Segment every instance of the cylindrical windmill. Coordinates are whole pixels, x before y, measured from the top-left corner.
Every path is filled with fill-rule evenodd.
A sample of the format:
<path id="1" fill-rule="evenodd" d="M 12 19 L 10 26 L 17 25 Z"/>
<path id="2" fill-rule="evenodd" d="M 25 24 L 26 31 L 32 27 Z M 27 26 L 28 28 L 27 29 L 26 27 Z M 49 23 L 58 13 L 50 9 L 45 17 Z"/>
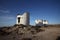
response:
<path id="1" fill-rule="evenodd" d="M 29 14 L 30 13 L 26 12 L 22 15 L 17 15 L 17 19 L 16 24 L 18 24 L 29 25 Z"/>

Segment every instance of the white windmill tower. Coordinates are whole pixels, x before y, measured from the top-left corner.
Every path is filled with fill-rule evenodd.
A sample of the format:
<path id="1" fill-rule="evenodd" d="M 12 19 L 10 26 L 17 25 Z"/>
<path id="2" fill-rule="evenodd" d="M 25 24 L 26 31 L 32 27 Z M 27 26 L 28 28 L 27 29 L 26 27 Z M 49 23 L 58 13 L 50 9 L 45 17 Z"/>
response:
<path id="1" fill-rule="evenodd" d="M 30 13 L 26 12 L 22 15 L 17 15 L 17 18 L 16 21 L 17 19 L 16 24 L 18 24 L 29 25 L 29 14 Z"/>

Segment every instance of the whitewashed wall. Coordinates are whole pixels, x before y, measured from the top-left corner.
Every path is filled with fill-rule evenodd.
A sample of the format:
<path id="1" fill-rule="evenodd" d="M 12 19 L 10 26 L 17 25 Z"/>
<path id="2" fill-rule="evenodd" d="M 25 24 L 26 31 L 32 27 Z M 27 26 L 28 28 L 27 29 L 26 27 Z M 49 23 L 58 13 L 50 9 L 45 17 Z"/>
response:
<path id="1" fill-rule="evenodd" d="M 17 15 L 16 24 L 18 24 L 29 25 L 29 13 L 26 12 L 22 15 Z M 18 23 L 18 17 L 20 17 L 20 23 Z"/>

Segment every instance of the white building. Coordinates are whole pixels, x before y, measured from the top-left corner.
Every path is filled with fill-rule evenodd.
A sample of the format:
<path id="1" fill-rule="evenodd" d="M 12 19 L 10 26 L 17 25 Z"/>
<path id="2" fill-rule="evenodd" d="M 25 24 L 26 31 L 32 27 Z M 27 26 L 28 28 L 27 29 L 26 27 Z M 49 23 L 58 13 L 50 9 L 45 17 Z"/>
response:
<path id="1" fill-rule="evenodd" d="M 48 21 L 47 20 L 43 20 L 37 19 L 39 20 L 35 20 L 36 27 L 37 26 L 41 26 L 49 24 L 48 23 Z"/>
<path id="2" fill-rule="evenodd" d="M 29 25 L 29 14 L 30 13 L 26 12 L 22 15 L 17 15 L 16 24 L 18 24 Z"/>
<path id="3" fill-rule="evenodd" d="M 48 24 L 48 21 L 47 20 L 43 20 L 43 24 Z"/>
<path id="4" fill-rule="evenodd" d="M 37 19 L 39 20 L 35 20 L 36 27 L 37 26 L 42 26 L 43 24 L 43 20 Z"/>

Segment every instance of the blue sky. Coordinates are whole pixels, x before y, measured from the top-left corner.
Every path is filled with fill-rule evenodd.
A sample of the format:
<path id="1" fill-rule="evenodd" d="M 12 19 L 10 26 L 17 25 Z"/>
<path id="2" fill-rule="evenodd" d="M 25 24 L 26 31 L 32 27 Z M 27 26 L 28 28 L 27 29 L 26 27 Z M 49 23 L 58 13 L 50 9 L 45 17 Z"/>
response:
<path id="1" fill-rule="evenodd" d="M 26 11 L 28 11 L 30 14 L 30 24 L 34 25 L 36 23 L 34 22 L 37 18 L 38 19 L 48 20 L 49 24 L 60 24 L 60 0 L 0 0 L 0 26 L 4 26 L 13 25 L 16 23 L 16 18 L 17 14 L 22 14 Z"/>

